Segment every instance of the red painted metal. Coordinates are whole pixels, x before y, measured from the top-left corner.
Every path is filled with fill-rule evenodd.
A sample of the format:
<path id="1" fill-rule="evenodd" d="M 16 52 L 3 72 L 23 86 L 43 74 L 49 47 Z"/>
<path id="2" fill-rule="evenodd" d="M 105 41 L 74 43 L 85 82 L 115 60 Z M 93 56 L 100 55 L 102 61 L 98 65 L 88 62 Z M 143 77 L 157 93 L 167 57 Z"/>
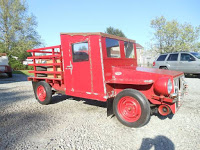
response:
<path id="1" fill-rule="evenodd" d="M 167 96 L 171 93 L 168 93 L 168 80 L 172 80 L 168 77 L 162 77 L 157 80 L 156 81 L 154 84 L 154 88 L 155 92 L 159 95 L 163 95 Z"/>
<path id="2" fill-rule="evenodd" d="M 123 119 L 129 122 L 134 122 L 138 120 L 140 118 L 141 114 L 141 107 L 138 101 L 134 98 L 129 96 L 124 96 L 126 97 L 122 97 L 119 101 L 117 107 L 119 114 Z"/>
<path id="3" fill-rule="evenodd" d="M 38 85 L 37 92 L 37 96 L 40 101 L 44 101 L 46 98 L 47 94 L 45 89 L 44 86 L 40 85 L 39 87 Z"/>
<path id="4" fill-rule="evenodd" d="M 28 59 L 47 59 L 60 58 L 62 56 L 60 55 L 50 55 L 46 56 L 36 56 L 28 57 Z"/>
<path id="5" fill-rule="evenodd" d="M 108 98 L 113 98 L 121 91 L 128 88 L 135 89 L 143 93 L 150 103 L 157 106 L 164 105 L 168 106 L 174 114 L 178 109 L 173 98 L 167 93 L 167 81 L 170 79 L 173 85 L 171 94 L 173 94 L 175 88 L 173 80 L 183 75 L 183 73 L 181 72 L 165 70 L 149 68 L 137 67 L 136 41 L 102 33 L 61 33 L 60 37 L 61 39 L 61 45 L 50 47 L 36 49 L 27 51 L 32 53 L 32 57 L 28 57 L 33 60 L 33 64 L 29 64 L 35 69 L 30 73 L 34 73 L 34 77 L 29 77 L 28 80 L 36 82 L 41 81 L 45 81 L 51 85 L 55 90 L 64 92 L 67 95 L 103 101 L 107 101 Z M 115 58 L 107 57 L 106 38 L 110 38 L 119 40 L 120 54 L 121 58 Z M 81 52 L 88 55 L 88 60 L 77 62 L 73 60 L 73 45 L 77 43 L 88 43 L 88 50 L 82 50 Z M 131 41 L 133 43 L 134 53 L 134 58 L 126 58 L 125 54 L 124 45 L 125 42 Z M 40 71 L 35 68 L 40 67 L 41 66 L 52 67 L 52 70 Z M 128 103 L 137 103 L 132 99 L 127 97 L 125 101 Z M 38 74 L 46 74 L 48 77 L 39 77 Z M 46 53 L 48 54 L 44 56 L 38 56 L 39 53 Z M 47 61 L 51 59 L 51 62 L 42 63 L 42 61 Z M 121 111 L 125 110 L 125 106 L 122 105 Z M 61 70 L 57 71 L 58 66 Z M 57 52 L 56 49 L 60 49 Z"/>
<path id="6" fill-rule="evenodd" d="M 59 63 L 47 63 L 49 64 L 46 63 L 44 64 L 29 64 L 29 66 L 61 66 L 61 64 Z"/>
<path id="7" fill-rule="evenodd" d="M 160 105 L 158 108 L 159 113 L 164 116 L 166 116 L 171 113 L 171 110 L 169 106 L 165 105 Z"/>

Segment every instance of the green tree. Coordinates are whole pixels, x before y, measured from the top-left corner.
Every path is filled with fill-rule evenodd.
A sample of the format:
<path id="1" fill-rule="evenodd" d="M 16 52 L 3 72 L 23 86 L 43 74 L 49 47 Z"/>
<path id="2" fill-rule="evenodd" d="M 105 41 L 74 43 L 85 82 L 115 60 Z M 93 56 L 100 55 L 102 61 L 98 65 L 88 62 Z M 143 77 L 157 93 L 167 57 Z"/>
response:
<path id="1" fill-rule="evenodd" d="M 125 35 L 121 30 L 117 29 L 114 28 L 110 26 L 111 27 L 106 28 L 106 29 L 105 33 L 114 35 L 122 37 L 127 37 Z"/>
<path id="2" fill-rule="evenodd" d="M 172 52 L 181 51 L 197 51 L 199 50 L 198 45 L 198 41 L 200 34 L 200 26 L 198 27 L 193 27 L 191 24 L 187 23 L 182 24 L 176 21 L 177 20 L 167 21 L 162 15 L 161 17 L 157 17 L 157 18 L 151 21 L 151 27 L 155 30 L 154 34 L 154 38 L 153 40 L 155 41 L 154 46 L 154 50 L 155 50 L 160 53 Z"/>
<path id="3" fill-rule="evenodd" d="M 26 0 L 0 0 L 0 52 L 4 52 L 6 53 L 10 56 L 11 54 L 17 56 L 21 62 L 23 60 L 30 54 L 26 52 L 26 50 L 31 49 L 40 45 L 40 37 L 36 31 L 35 29 L 37 25 L 37 24 L 33 15 L 29 15 L 27 11 L 27 7 Z"/>

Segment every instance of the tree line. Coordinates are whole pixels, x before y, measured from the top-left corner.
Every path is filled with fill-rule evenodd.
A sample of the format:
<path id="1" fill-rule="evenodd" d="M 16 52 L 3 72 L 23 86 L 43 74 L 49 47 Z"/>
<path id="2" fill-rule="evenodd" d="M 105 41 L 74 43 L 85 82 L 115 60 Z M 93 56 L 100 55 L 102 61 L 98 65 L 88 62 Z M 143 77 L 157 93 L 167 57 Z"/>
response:
<path id="1" fill-rule="evenodd" d="M 35 16 L 31 15 L 28 14 L 28 6 L 25 0 L 0 0 L 0 52 L 3 53 L 7 53 L 7 54 L 11 60 L 13 55 L 18 57 L 18 59 L 19 63 L 26 59 L 31 54 L 26 52 L 26 50 L 34 48 L 40 46 L 41 44 L 40 36 L 38 34 L 36 30 L 37 24 Z"/>

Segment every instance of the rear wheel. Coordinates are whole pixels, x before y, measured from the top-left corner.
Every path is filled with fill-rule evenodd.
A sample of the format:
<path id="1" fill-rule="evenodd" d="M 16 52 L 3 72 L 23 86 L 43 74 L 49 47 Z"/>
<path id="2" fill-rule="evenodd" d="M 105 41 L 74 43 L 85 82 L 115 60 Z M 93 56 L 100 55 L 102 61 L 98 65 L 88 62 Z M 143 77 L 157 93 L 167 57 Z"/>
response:
<path id="1" fill-rule="evenodd" d="M 168 70 L 168 68 L 164 66 L 165 67 L 160 67 L 160 69 L 163 69 Z"/>
<path id="2" fill-rule="evenodd" d="M 52 98 L 52 90 L 50 85 L 44 81 L 41 81 L 37 83 L 35 87 L 36 98 L 40 104 L 46 105 L 50 103 Z"/>
<path id="3" fill-rule="evenodd" d="M 10 79 L 12 76 L 12 72 L 8 72 L 7 74 Z"/>
<path id="4" fill-rule="evenodd" d="M 144 126 L 150 119 L 150 105 L 148 101 L 144 95 L 140 92 L 136 90 L 130 89 L 125 89 L 116 96 L 114 100 L 113 107 L 114 113 L 119 121 L 123 124 L 129 127 L 134 127 L 136 128 Z"/>

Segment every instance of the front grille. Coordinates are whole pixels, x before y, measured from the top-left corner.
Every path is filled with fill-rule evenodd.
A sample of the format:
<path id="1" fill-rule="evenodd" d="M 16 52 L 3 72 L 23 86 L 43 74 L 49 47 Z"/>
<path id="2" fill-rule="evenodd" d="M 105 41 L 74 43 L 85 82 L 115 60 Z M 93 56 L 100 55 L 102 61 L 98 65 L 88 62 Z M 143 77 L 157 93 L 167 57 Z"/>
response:
<path id="1" fill-rule="evenodd" d="M 174 85 L 175 89 L 174 87 L 174 92 L 177 93 L 178 97 L 177 98 L 176 104 L 176 108 L 179 108 L 181 105 L 181 100 L 184 95 L 184 90 L 185 86 L 184 75 L 180 76 L 176 78 L 174 78 Z"/>

